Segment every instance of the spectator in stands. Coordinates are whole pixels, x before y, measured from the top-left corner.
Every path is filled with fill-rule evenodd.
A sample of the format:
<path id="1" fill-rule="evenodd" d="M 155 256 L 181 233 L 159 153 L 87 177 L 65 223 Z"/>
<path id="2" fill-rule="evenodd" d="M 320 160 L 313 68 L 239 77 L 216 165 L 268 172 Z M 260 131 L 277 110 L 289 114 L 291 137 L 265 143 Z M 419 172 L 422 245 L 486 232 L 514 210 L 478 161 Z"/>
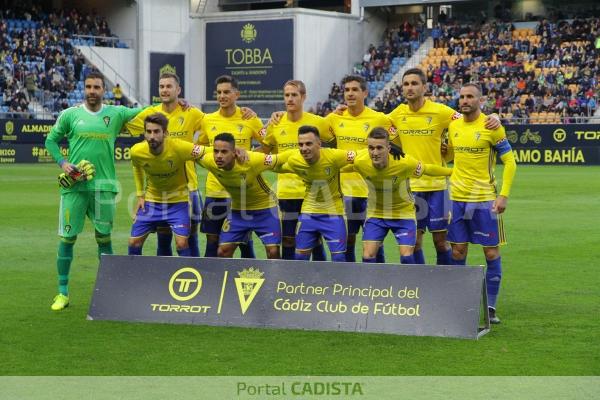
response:
<path id="1" fill-rule="evenodd" d="M 112 91 L 114 96 L 114 101 L 115 105 L 121 105 L 122 103 L 122 101 L 123 93 L 119 83 L 118 83 L 113 87 Z"/>

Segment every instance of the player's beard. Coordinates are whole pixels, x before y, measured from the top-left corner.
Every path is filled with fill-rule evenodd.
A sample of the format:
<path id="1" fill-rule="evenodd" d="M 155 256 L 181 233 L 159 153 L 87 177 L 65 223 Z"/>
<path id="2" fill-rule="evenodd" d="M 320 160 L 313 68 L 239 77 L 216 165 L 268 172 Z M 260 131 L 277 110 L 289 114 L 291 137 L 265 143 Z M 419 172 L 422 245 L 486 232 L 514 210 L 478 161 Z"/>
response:
<path id="1" fill-rule="evenodd" d="M 92 95 L 88 95 L 85 97 L 85 101 L 87 105 L 91 107 L 95 107 L 99 105 L 100 104 L 102 99 L 98 96 Z"/>

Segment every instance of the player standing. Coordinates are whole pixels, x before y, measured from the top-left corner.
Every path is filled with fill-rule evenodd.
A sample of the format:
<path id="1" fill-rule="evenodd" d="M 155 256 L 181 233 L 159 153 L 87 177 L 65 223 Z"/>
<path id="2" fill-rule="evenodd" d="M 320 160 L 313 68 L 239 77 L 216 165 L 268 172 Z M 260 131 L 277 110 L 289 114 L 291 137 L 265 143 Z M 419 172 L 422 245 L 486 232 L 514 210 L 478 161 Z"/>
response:
<path id="1" fill-rule="evenodd" d="M 445 162 L 441 153 L 442 142 L 448 126 L 452 120 L 460 118 L 460 114 L 448 106 L 425 99 L 427 77 L 420 68 L 410 68 L 403 74 L 402 83 L 403 95 L 408 103 L 400 105 L 389 114 L 401 141 L 403 150 L 409 155 L 425 163 L 441 166 L 445 166 Z M 423 235 L 426 230 L 430 230 L 437 255 L 437 265 L 450 265 L 451 248 L 446 239 L 449 214 L 449 200 L 447 188 L 447 179 L 443 177 L 430 177 L 426 176 L 419 179 L 411 179 L 411 190 L 415 196 L 417 211 L 417 238 L 414 255 L 416 264 L 424 264 L 425 260 L 422 248 Z M 494 129 L 500 126 L 499 120 L 495 118 L 487 118 L 486 127 L 490 129 Z"/>
<path id="2" fill-rule="evenodd" d="M 491 129 L 485 128 L 485 115 L 480 112 L 481 96 L 481 88 L 476 84 L 465 84 L 460 91 L 460 109 L 464 117 L 451 123 L 449 127 L 449 158 L 454 157 L 454 168 L 450 181 L 451 185 L 452 215 L 449 227 L 448 238 L 452 246 L 452 264 L 465 265 L 467 256 L 469 243 L 482 244 L 487 264 L 486 277 L 490 322 L 499 323 L 500 319 L 496 315 L 496 303 L 502 277 L 501 259 L 499 245 L 506 242 L 501 214 L 505 211 L 509 194 L 516 170 L 516 162 L 510 145 L 506 137 L 504 128 Z M 494 173 L 497 154 L 501 159 L 504 165 L 501 191 L 497 193 L 495 177 Z"/>
<path id="3" fill-rule="evenodd" d="M 356 152 L 367 147 L 367 135 L 373 127 L 382 127 L 393 132 L 392 123 L 385 114 L 375 111 L 364 105 L 368 94 L 366 81 L 361 76 L 349 75 L 342 80 L 345 101 L 347 108 L 340 114 L 330 113 L 326 118 L 333 131 L 338 149 Z M 364 223 L 366 214 L 368 191 L 364 180 L 357 172 L 341 172 L 341 189 L 344 196 L 344 203 L 348 226 L 348 233 L 346 253 L 346 261 L 352 262 L 356 261 L 355 250 L 356 235 Z M 378 254 L 378 262 L 384 262 L 383 246 Z"/>
<path id="4" fill-rule="evenodd" d="M 267 153 L 282 154 L 288 151 L 298 149 L 298 129 L 305 125 L 315 126 L 322 135 L 321 139 L 325 142 L 333 141 L 329 126 L 324 118 L 304 111 L 304 102 L 306 98 L 306 88 L 303 82 L 298 80 L 288 80 L 283 87 L 286 110 L 277 123 L 267 125 L 266 132 L 261 150 Z M 302 180 L 295 173 L 279 173 L 277 180 L 277 195 L 282 221 L 282 259 L 294 259 L 296 229 L 304 195 L 306 189 Z M 313 248 L 312 259 L 317 262 L 326 260 L 322 242 Z"/>
<path id="5" fill-rule="evenodd" d="M 240 96 L 237 80 L 230 76 L 224 75 L 216 78 L 216 93 L 220 108 L 215 112 L 206 115 L 201 124 L 201 133 L 198 143 L 204 145 L 212 145 L 215 137 L 221 133 L 230 133 L 234 136 L 237 147 L 250 151 L 253 139 L 260 142 L 263 138 L 259 135 L 263 125 L 259 118 L 255 117 L 244 120 L 241 109 L 235 104 Z M 207 235 L 207 241 L 205 257 L 216 257 L 221 229 L 230 206 L 230 195 L 210 172 L 206 181 L 206 198 L 201 225 L 201 231 Z M 250 238 L 246 243 L 240 244 L 241 255 L 245 258 L 255 258 L 252 241 Z"/>
<path id="6" fill-rule="evenodd" d="M 94 223 L 96 241 L 98 245 L 98 254 L 113 254 L 111 236 L 115 207 L 115 200 L 119 187 L 116 177 L 114 159 L 114 147 L 116 138 L 123 128 L 124 124 L 136 116 L 140 109 L 132 109 L 122 106 L 103 105 L 102 101 L 105 93 L 105 87 L 102 75 L 97 72 L 89 72 L 84 81 L 84 89 L 85 99 L 83 104 L 71 107 L 62 112 L 47 137 L 45 145 L 51 155 L 66 174 L 73 174 L 76 169 L 75 164 L 87 159 L 96 167 L 96 179 L 72 183 L 71 187 L 61 189 L 61 198 L 59 212 L 59 226 L 58 233 L 60 238 L 57 255 L 58 285 L 59 293 L 54 299 L 51 309 L 57 311 L 66 308 L 69 304 L 69 276 L 73 255 L 73 249 L 78 234 L 82 232 L 86 215 Z M 58 144 L 66 137 L 69 144 L 69 159 L 64 159 Z"/>

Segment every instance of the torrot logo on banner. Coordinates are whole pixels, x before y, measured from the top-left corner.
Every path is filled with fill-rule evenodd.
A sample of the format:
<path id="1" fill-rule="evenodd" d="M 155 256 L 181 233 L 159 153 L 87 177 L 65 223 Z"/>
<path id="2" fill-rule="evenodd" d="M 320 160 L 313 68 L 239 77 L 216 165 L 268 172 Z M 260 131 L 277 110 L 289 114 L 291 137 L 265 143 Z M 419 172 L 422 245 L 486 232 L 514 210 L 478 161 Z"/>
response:
<path id="1" fill-rule="evenodd" d="M 181 99 L 185 97 L 184 91 L 185 89 L 185 54 L 169 53 L 164 53 L 150 52 L 150 95 L 153 103 L 160 103 L 159 86 L 159 78 L 162 73 L 171 73 L 176 74 L 179 78 L 182 90 L 180 95 Z"/>
<path id="2" fill-rule="evenodd" d="M 226 74 L 232 76 L 238 80 L 242 100 L 274 100 L 281 101 L 283 94 L 282 85 L 293 76 L 293 19 L 288 19 L 275 20 L 226 22 L 212 22 L 206 24 L 206 77 L 207 87 L 206 96 L 207 100 L 216 100 L 216 94 L 214 82 L 218 76 Z"/>
<path id="3" fill-rule="evenodd" d="M 352 263 L 308 263 L 299 261 L 166 257 L 112 256 L 103 255 L 89 312 L 89 318 L 95 320 L 137 321 L 248 327 L 391 333 L 396 334 L 476 338 L 487 332 L 488 324 L 482 330 L 480 324 L 481 310 L 487 310 L 484 294 L 484 273 L 482 267 L 367 265 Z"/>

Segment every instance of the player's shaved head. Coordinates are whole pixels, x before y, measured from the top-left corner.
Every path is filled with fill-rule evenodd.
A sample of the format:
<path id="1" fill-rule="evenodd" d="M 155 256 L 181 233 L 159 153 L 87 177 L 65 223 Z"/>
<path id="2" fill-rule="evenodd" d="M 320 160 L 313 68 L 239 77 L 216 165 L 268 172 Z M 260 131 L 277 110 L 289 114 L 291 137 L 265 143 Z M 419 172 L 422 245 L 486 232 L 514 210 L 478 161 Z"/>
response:
<path id="1" fill-rule="evenodd" d="M 298 135 L 312 133 L 318 138 L 320 138 L 320 136 L 318 128 L 314 126 L 306 125 L 304 125 L 300 127 L 298 131 Z"/>
<path id="2" fill-rule="evenodd" d="M 172 79 L 178 84 L 176 85 L 180 85 L 180 79 L 177 74 L 169 72 L 164 72 L 166 73 L 162 73 L 159 77 L 159 81 L 162 79 Z"/>
<path id="3" fill-rule="evenodd" d="M 389 135 L 388 131 L 384 128 L 380 127 L 375 127 L 369 132 L 368 137 L 368 138 L 379 139 L 384 139 L 389 142 Z"/>
<path id="4" fill-rule="evenodd" d="M 476 92 L 479 97 L 482 95 L 482 89 L 480 85 L 476 83 L 472 82 L 470 82 L 465 84 L 464 83 L 463 88 L 465 88 L 470 87 L 475 89 Z"/>

